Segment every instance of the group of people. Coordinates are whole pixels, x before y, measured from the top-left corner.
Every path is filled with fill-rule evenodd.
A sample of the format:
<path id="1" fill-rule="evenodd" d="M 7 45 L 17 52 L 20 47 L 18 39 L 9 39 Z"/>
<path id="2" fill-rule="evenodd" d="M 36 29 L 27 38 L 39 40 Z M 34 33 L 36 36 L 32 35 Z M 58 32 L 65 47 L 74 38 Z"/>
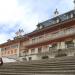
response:
<path id="1" fill-rule="evenodd" d="M 3 65 L 3 61 L 1 57 L 0 60 L 0 65 Z"/>

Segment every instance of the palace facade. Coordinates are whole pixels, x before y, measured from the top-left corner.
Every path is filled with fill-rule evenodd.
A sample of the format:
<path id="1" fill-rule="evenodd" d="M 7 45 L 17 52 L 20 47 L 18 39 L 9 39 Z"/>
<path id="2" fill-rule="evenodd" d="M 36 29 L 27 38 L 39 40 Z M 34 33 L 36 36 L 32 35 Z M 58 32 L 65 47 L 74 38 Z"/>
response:
<path id="1" fill-rule="evenodd" d="M 23 58 L 25 60 L 37 60 L 46 59 L 60 57 L 70 56 L 74 56 L 75 54 L 75 10 L 71 10 L 73 11 L 70 11 L 66 13 L 59 15 L 56 16 L 48 20 L 38 24 L 37 27 L 37 29 L 32 32 L 27 34 L 20 37 L 14 38 L 14 40 L 8 40 L 7 42 L 0 45 L 1 51 L 1 56 L 4 57 L 12 58 L 16 59 Z"/>

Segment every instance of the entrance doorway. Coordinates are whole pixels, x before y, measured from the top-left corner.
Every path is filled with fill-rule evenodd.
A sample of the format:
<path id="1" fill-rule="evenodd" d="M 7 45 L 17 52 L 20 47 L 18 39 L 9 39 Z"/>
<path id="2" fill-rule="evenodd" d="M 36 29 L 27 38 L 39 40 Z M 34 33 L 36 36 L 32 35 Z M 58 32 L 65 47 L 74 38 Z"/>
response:
<path id="1" fill-rule="evenodd" d="M 55 57 L 60 57 L 67 56 L 67 54 L 66 53 L 61 50 L 63 49 L 59 49 L 58 52 Z"/>
<path id="2" fill-rule="evenodd" d="M 29 57 L 29 61 L 32 60 L 32 57 Z"/>

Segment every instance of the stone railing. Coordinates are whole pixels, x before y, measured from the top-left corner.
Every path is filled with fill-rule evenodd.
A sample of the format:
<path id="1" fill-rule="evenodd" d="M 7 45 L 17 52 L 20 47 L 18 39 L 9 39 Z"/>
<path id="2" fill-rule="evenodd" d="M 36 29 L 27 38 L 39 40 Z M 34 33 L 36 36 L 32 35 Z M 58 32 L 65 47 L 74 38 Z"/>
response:
<path id="1" fill-rule="evenodd" d="M 63 29 L 54 34 L 55 33 L 48 33 L 48 35 L 46 34 L 43 35 L 42 38 L 36 38 L 34 41 L 34 42 L 31 40 L 29 40 L 27 46 L 30 45 L 32 45 L 40 43 L 51 40 L 58 38 L 60 38 L 66 36 L 75 34 L 75 27 L 70 28 L 72 29 Z"/>

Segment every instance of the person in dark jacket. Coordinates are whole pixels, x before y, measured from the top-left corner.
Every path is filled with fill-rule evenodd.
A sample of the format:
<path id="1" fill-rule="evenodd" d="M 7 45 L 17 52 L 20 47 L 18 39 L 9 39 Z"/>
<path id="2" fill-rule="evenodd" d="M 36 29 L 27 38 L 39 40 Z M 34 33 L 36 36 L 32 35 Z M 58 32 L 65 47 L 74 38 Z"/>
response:
<path id="1" fill-rule="evenodd" d="M 3 61 L 1 57 L 0 60 L 0 65 L 3 65 Z"/>

